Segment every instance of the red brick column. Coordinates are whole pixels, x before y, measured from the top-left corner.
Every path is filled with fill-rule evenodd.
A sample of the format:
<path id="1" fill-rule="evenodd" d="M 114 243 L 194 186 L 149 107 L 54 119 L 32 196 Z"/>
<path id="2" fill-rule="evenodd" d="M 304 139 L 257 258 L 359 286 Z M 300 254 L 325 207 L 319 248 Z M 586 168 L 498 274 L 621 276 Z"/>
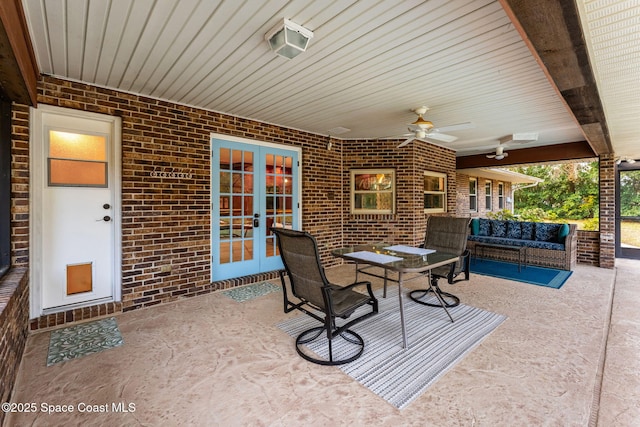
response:
<path id="1" fill-rule="evenodd" d="M 603 268 L 613 268 L 615 263 L 615 162 L 614 155 L 600 155 L 599 170 L 600 188 L 599 213 L 600 247 L 600 259 L 599 266 Z"/>

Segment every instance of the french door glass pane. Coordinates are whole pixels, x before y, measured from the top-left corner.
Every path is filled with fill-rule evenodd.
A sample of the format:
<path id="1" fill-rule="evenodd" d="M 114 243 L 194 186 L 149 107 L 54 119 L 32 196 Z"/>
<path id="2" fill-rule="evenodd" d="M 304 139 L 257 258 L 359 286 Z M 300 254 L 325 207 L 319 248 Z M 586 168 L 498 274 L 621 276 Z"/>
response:
<path id="1" fill-rule="evenodd" d="M 220 230 L 219 263 L 224 264 L 251 260 L 255 258 L 253 239 L 254 190 L 253 185 L 254 176 L 253 153 L 248 151 L 220 148 L 220 212 Z"/>
<path id="2" fill-rule="evenodd" d="M 292 210 L 293 204 L 293 174 L 292 170 L 293 158 L 289 156 L 266 154 L 265 165 L 266 224 L 267 228 L 265 247 L 266 252 L 264 256 L 269 257 L 278 255 L 275 237 L 269 228 L 273 227 L 278 227 L 291 228 L 293 224 Z"/>

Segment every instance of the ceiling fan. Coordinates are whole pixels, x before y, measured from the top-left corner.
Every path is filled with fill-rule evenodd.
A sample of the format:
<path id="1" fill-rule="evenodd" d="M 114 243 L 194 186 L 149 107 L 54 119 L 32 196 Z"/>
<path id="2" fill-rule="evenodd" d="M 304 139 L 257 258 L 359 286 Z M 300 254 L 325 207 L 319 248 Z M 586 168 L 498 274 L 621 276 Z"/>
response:
<path id="1" fill-rule="evenodd" d="M 423 106 L 412 110 L 412 111 L 418 115 L 418 119 L 409 125 L 408 130 L 412 133 L 401 135 L 402 136 L 408 136 L 408 138 L 398 146 L 398 148 L 406 146 L 415 139 L 422 140 L 426 140 L 428 139 L 445 142 L 452 142 L 458 139 L 457 137 L 443 133 L 442 132 L 468 129 L 473 127 L 472 123 L 468 122 L 436 128 L 431 121 L 426 120 L 422 117 L 430 108 Z"/>
<path id="2" fill-rule="evenodd" d="M 496 148 L 495 153 L 491 153 L 486 155 L 487 158 L 493 158 L 497 160 L 501 160 L 508 156 L 508 153 L 504 151 L 505 146 L 502 144 L 507 144 L 512 142 L 521 144 L 530 142 L 535 141 L 539 138 L 537 133 L 514 133 L 514 134 L 500 138 L 499 140 L 499 144 Z"/>
<path id="3" fill-rule="evenodd" d="M 499 145 L 496 149 L 495 154 L 487 154 L 486 157 L 489 158 L 493 158 L 497 160 L 501 160 L 508 156 L 508 152 L 504 152 L 504 147 Z"/>

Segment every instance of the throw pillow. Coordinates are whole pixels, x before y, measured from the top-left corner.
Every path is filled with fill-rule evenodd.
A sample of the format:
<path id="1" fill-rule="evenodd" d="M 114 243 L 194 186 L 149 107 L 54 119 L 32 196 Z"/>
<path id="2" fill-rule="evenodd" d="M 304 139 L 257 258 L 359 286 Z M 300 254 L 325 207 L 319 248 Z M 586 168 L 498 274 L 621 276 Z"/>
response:
<path id="1" fill-rule="evenodd" d="M 521 238 L 525 240 L 534 240 L 535 232 L 535 223 L 531 222 L 522 222 L 521 225 L 521 234 L 522 232 Z"/>
<path id="2" fill-rule="evenodd" d="M 522 237 L 521 223 L 517 221 L 507 221 L 507 238 L 514 239 L 521 239 Z"/>
<path id="3" fill-rule="evenodd" d="M 562 226 L 558 229 L 558 242 L 560 243 L 564 243 L 565 239 L 568 235 L 570 230 L 569 225 L 565 223 L 565 224 L 560 225 Z"/>
<path id="4" fill-rule="evenodd" d="M 498 220 L 494 220 L 492 224 L 492 227 L 491 236 L 498 237 L 506 237 L 507 235 L 507 223 L 506 221 Z"/>
<path id="5" fill-rule="evenodd" d="M 489 236 L 491 232 L 490 221 L 489 219 L 481 218 L 479 220 L 479 230 L 478 235 L 481 236 Z"/>
<path id="6" fill-rule="evenodd" d="M 471 220 L 471 234 L 474 235 L 478 235 L 479 233 L 480 224 L 479 223 L 479 219 L 475 218 Z"/>
<path id="7" fill-rule="evenodd" d="M 536 223 L 535 232 L 535 240 L 545 242 L 556 242 L 559 228 L 560 228 L 560 224 L 548 223 Z"/>

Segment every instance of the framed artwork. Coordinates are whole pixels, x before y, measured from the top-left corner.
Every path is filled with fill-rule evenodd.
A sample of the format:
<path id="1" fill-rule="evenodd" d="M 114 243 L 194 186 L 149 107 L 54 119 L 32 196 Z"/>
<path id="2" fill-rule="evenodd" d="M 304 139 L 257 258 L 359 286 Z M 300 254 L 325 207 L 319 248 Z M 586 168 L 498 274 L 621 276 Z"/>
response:
<path id="1" fill-rule="evenodd" d="M 352 169 L 350 172 L 350 188 L 351 210 L 351 214 L 391 214 L 395 213 L 395 169 Z"/>

